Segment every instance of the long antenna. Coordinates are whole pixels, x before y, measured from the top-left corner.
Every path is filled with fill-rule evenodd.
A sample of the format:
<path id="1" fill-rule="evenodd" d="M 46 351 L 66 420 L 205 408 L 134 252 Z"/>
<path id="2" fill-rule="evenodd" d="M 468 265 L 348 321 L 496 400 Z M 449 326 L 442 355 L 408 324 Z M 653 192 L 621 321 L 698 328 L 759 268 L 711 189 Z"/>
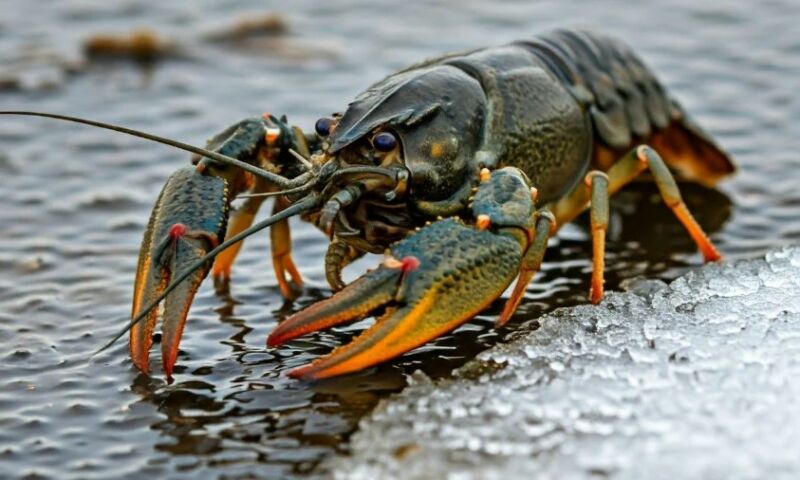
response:
<path id="1" fill-rule="evenodd" d="M 313 183 L 309 182 L 309 183 L 290 189 L 259 193 L 241 194 L 236 197 L 238 198 L 244 199 L 247 198 L 271 197 L 301 193 L 313 187 Z"/>
<path id="2" fill-rule="evenodd" d="M 311 175 L 307 173 L 290 180 L 284 177 L 259 168 L 229 156 L 174 140 L 140 131 L 112 124 L 76 117 L 50 113 L 27 111 L 0 111 L 0 115 L 17 115 L 49 118 L 83 124 L 118 132 L 164 144 L 205 157 L 221 163 L 238 167 L 283 188 L 292 188 L 306 183 Z"/>
<path id="3" fill-rule="evenodd" d="M 256 224 L 223 242 L 194 263 L 172 281 L 161 294 L 143 309 L 112 339 L 92 355 L 96 355 L 109 348 L 120 338 L 134 326 L 140 322 L 184 280 L 201 267 L 231 245 L 279 221 L 312 208 L 318 201 L 318 196 L 312 193 L 278 213 Z"/>

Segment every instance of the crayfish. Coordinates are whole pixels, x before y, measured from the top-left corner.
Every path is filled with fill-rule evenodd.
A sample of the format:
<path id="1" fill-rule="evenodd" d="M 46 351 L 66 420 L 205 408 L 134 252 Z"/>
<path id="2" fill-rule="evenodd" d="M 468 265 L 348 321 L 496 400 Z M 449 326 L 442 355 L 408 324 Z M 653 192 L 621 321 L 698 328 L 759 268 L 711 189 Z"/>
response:
<path id="1" fill-rule="evenodd" d="M 721 257 L 684 204 L 673 174 L 709 185 L 735 170 L 728 156 L 695 124 L 636 55 L 618 40 L 587 32 L 561 30 L 529 40 L 430 59 L 393 74 L 365 90 L 342 112 L 320 119 L 309 134 L 270 113 L 240 121 L 212 138 L 204 149 L 122 127 L 67 116 L 29 112 L 3 112 L 58 118 L 125 132 L 194 152 L 193 165 L 181 168 L 169 178 L 154 207 L 141 246 L 133 295 L 129 350 L 135 366 L 146 372 L 160 303 L 163 307 L 162 352 L 164 370 L 169 377 L 176 361 L 181 334 L 194 294 L 207 274 L 226 280 L 243 238 L 270 226 L 273 265 L 281 293 L 290 300 L 302 289 L 302 278 L 292 259 L 288 218 L 297 215 L 319 227 L 331 240 L 325 259 L 326 277 L 335 294 L 287 318 L 268 336 L 267 345 L 274 348 L 293 338 L 380 312 L 375 324 L 350 343 L 289 374 L 295 378 L 318 379 L 357 371 L 397 357 L 465 323 L 501 296 L 516 278 L 516 283 L 496 323 L 503 326 L 511 317 L 543 260 L 549 237 L 588 208 L 590 214 L 593 266 L 589 298 L 593 303 L 602 300 L 606 232 L 609 220 L 609 197 L 648 170 L 665 202 L 692 237 L 707 262 Z M 382 264 L 346 286 L 342 280 L 342 268 L 367 253 L 386 253 Z M 275 197 L 272 217 L 253 224 L 258 208 L 269 197 Z M 236 198 L 245 199 L 240 209 L 230 209 Z"/>

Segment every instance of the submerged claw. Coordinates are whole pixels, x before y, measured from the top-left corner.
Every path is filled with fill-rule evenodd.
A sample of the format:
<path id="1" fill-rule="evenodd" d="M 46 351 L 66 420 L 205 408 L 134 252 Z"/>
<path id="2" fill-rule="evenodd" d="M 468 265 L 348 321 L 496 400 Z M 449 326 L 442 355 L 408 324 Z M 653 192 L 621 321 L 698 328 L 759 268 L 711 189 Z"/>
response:
<path id="1" fill-rule="evenodd" d="M 474 229 L 451 218 L 434 223 L 400 242 L 392 250 L 392 255 L 378 268 L 366 274 L 330 298 L 292 316 L 276 328 L 268 339 L 268 345 L 274 346 L 295 337 L 362 317 L 382 306 L 387 310 L 380 319 L 351 343 L 340 348 L 310 364 L 289 372 L 292 377 L 314 380 L 349 373 L 372 366 L 403 354 L 458 327 L 498 298 L 514 278 L 518 270 L 521 253 L 520 244 L 512 237 Z"/>
<path id="2" fill-rule="evenodd" d="M 134 290 L 132 317 L 136 317 L 145 306 L 153 302 L 164 291 L 171 279 L 187 269 L 215 247 L 224 238 L 228 209 L 228 190 L 225 180 L 218 177 L 203 175 L 190 166 L 175 172 L 166 183 L 153 210 L 141 247 Z M 176 359 L 180 339 L 191 302 L 200 284 L 210 269 L 210 263 L 195 271 L 166 297 L 164 304 L 164 317 L 162 331 L 162 350 L 163 370 L 170 376 Z M 142 322 L 132 326 L 130 332 L 130 354 L 135 365 L 145 373 L 149 368 L 149 352 L 158 311 L 154 308 Z"/>

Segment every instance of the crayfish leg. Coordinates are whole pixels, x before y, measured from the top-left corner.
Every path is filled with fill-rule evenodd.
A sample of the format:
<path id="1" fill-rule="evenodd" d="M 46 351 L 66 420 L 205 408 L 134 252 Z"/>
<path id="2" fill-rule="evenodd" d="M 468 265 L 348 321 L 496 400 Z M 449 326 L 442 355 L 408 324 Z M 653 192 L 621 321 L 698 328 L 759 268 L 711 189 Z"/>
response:
<path id="1" fill-rule="evenodd" d="M 272 258 L 273 267 L 280 290 L 284 298 L 288 300 L 293 300 L 302 292 L 303 279 L 296 266 L 291 255 L 291 236 L 289 222 L 287 218 L 276 223 L 270 227 L 270 231 Z M 276 199 L 273 210 L 273 215 L 278 213 L 288 206 L 288 201 L 281 197 Z"/>
<path id="2" fill-rule="evenodd" d="M 703 255 L 706 262 L 721 260 L 721 255 L 692 215 L 683 200 L 674 177 L 660 155 L 650 147 L 642 145 L 636 148 L 610 168 L 607 173 L 609 178 L 609 192 L 612 194 L 618 191 L 646 170 L 650 171 L 660 192 L 663 201 L 673 212 L 692 238 Z"/>
<path id="3" fill-rule="evenodd" d="M 593 273 L 590 300 L 597 304 L 603 297 L 603 279 L 605 244 L 605 233 L 608 221 L 608 198 L 648 170 L 652 175 L 663 201 L 681 223 L 707 262 L 720 260 L 722 256 L 687 207 L 682 197 L 674 176 L 660 155 L 649 146 L 643 145 L 632 150 L 612 165 L 605 174 L 598 172 L 590 172 L 587 178 L 591 178 L 589 189 L 580 186 L 551 206 L 559 224 L 571 221 L 589 206 L 591 213 L 593 248 Z"/>
<path id="4" fill-rule="evenodd" d="M 348 244 L 344 240 L 335 237 L 328 247 L 325 257 L 325 270 L 326 278 L 332 290 L 336 292 L 343 289 L 346 285 L 342 277 L 342 272 L 345 267 L 356 259 L 364 255 L 364 252 L 357 250 Z"/>
<path id="5" fill-rule="evenodd" d="M 233 213 L 230 217 L 226 235 L 226 238 L 231 238 L 245 230 L 251 226 L 260 207 L 264 200 L 264 197 L 251 197 L 246 200 L 242 206 Z M 225 283 L 230 279 L 232 266 L 243 245 L 244 241 L 240 241 L 226 249 L 217 256 L 212 267 L 212 273 L 214 280 Z"/>
<path id="6" fill-rule="evenodd" d="M 592 171 L 587 174 L 585 182 L 589 191 L 590 199 L 590 219 L 593 250 L 592 269 L 592 277 L 590 291 L 590 301 L 596 305 L 603 299 L 604 291 L 605 247 L 605 243 L 609 220 L 609 178 L 604 172 Z"/>

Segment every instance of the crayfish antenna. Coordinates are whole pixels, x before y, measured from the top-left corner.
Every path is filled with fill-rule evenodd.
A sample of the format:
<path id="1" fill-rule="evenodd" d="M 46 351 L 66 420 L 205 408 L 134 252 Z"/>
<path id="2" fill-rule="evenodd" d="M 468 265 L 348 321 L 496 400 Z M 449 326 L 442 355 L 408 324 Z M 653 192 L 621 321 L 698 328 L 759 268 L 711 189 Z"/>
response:
<path id="1" fill-rule="evenodd" d="M 137 130 L 108 123 L 77 117 L 43 112 L 25 111 L 0 111 L 0 115 L 15 115 L 41 117 L 54 119 L 87 125 L 118 132 L 159 143 L 202 156 L 223 164 L 235 166 L 277 185 L 282 188 L 292 188 L 306 185 L 313 177 L 309 172 L 291 180 L 229 156 L 225 155 L 178 141 Z"/>

